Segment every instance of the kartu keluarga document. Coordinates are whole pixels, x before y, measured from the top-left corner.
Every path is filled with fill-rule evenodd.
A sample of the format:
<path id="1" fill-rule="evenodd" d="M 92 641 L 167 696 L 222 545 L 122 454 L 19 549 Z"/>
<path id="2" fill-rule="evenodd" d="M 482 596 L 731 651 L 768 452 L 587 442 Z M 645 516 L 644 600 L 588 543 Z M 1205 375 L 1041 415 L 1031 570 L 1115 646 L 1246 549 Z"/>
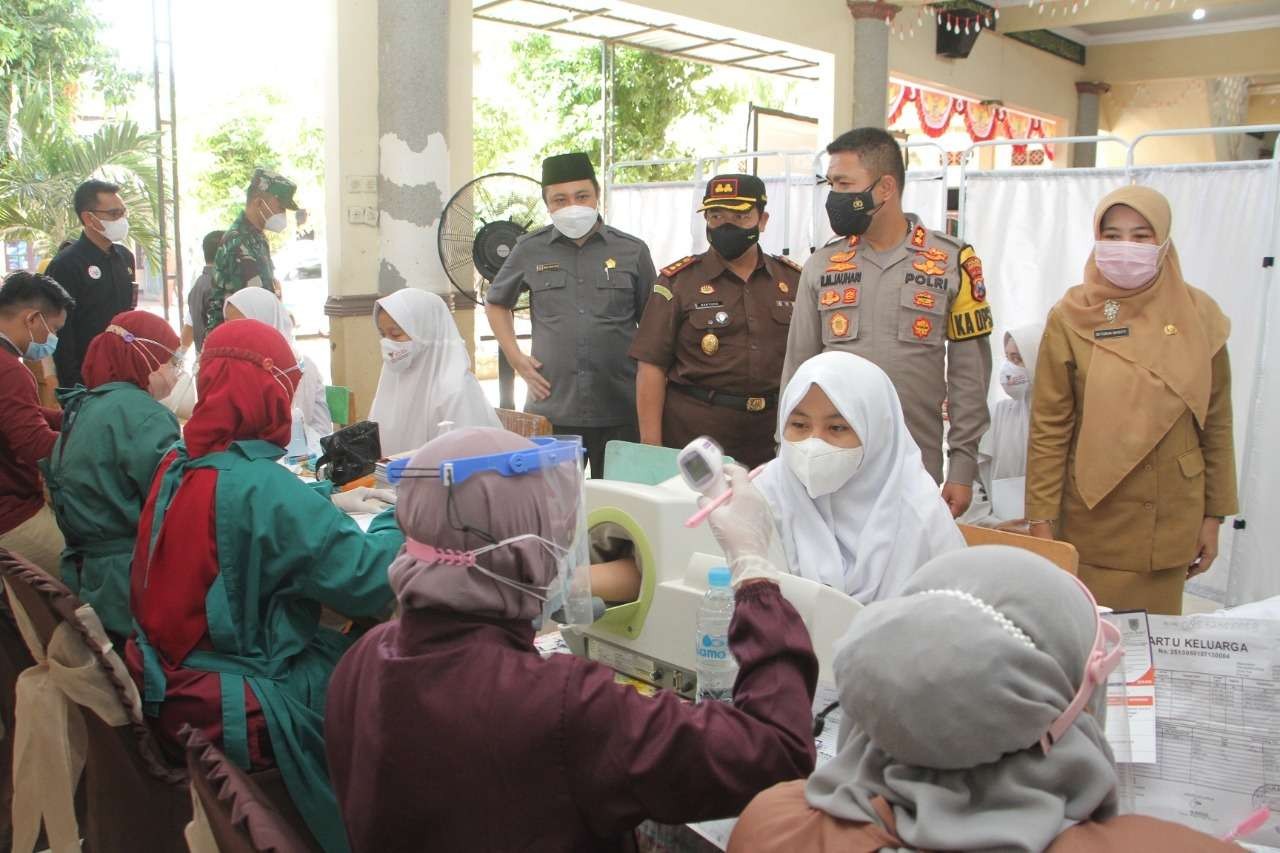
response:
<path id="1" fill-rule="evenodd" d="M 1155 700 L 1156 684 L 1149 633 L 1148 616 L 1145 611 L 1126 611 L 1100 614 L 1120 630 L 1124 652 L 1121 664 L 1109 675 L 1107 687 L 1106 735 L 1118 763 L 1155 764 L 1157 759 L 1156 716 Z"/>
<path id="2" fill-rule="evenodd" d="M 1258 831 L 1241 840 L 1280 848 L 1280 621 L 1227 618 L 1216 616 L 1167 617 L 1149 616 L 1153 662 L 1156 673 L 1155 695 L 1157 764 L 1129 764 L 1120 766 L 1122 801 L 1135 812 L 1181 823 L 1216 837 L 1228 833 L 1263 805 L 1271 808 L 1274 814 Z"/>

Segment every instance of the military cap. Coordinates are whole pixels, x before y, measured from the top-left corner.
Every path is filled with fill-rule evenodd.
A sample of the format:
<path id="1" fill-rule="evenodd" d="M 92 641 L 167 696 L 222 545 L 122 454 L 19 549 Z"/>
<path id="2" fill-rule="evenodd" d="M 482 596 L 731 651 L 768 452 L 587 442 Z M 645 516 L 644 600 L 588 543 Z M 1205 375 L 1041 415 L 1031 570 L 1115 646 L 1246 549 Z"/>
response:
<path id="1" fill-rule="evenodd" d="M 703 202 L 697 210 L 702 211 L 713 208 L 725 209 L 737 212 L 746 211 L 757 205 L 763 207 L 767 200 L 765 186 L 762 180 L 754 175 L 742 174 L 725 174 L 715 176 L 708 182 Z"/>
<path id="2" fill-rule="evenodd" d="M 275 172 L 258 167 L 254 172 L 249 186 L 247 190 L 247 195 L 251 195 L 255 192 L 266 193 L 276 196 L 280 201 L 285 209 L 297 211 L 298 207 L 294 197 L 297 188 L 295 183 Z"/>

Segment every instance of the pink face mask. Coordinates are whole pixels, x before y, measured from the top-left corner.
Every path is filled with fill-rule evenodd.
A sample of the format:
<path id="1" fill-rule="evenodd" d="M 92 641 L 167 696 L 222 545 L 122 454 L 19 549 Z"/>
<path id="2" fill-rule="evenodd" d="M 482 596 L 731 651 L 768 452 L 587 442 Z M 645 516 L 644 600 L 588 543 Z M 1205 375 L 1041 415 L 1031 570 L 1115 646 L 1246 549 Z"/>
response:
<path id="1" fill-rule="evenodd" d="M 1106 240 L 1098 240 L 1095 245 L 1094 259 L 1098 269 L 1111 284 L 1125 290 L 1136 290 L 1151 282 L 1156 276 L 1165 245 Z"/>
<path id="2" fill-rule="evenodd" d="M 1120 662 L 1123 654 L 1122 639 L 1119 629 L 1097 614 L 1097 604 L 1093 595 L 1079 578 L 1071 576 L 1087 597 L 1094 611 L 1097 621 L 1094 641 L 1084 668 L 1084 675 L 1081 683 L 1069 706 L 1053 721 L 1039 743 L 1046 755 L 1054 743 L 1061 739 L 1088 704 L 1096 690 L 1107 682 L 1108 677 Z"/>

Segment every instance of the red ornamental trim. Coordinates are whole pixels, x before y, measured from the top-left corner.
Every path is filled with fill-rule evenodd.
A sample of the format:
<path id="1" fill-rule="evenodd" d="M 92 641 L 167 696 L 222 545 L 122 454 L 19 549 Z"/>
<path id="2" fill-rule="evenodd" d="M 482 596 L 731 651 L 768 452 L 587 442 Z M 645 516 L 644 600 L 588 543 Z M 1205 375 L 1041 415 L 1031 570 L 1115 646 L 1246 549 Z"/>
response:
<path id="1" fill-rule="evenodd" d="M 899 121 L 908 104 L 914 104 L 920 127 L 926 135 L 932 138 L 940 138 L 948 132 L 955 115 L 962 115 L 966 132 L 972 141 L 979 142 L 1000 138 L 1044 138 L 1048 135 L 1042 119 L 1011 111 L 1002 107 L 987 105 L 967 99 L 892 81 L 889 87 L 889 104 L 887 125 L 891 126 Z M 1045 145 L 1044 153 L 1050 160 L 1054 159 L 1053 145 Z M 1014 146 L 1015 157 L 1020 151 L 1025 158 L 1025 146 Z"/>

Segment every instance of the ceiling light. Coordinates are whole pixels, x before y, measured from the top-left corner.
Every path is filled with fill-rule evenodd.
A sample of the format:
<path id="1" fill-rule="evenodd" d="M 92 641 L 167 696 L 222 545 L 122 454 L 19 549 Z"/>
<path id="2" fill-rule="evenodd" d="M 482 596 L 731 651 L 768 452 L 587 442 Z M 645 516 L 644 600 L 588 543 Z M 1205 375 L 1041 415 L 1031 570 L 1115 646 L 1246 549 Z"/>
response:
<path id="1" fill-rule="evenodd" d="M 1191 16 L 1193 21 L 1199 21 L 1205 18 L 1206 14 L 1206 10 L 1203 8 L 1198 8 L 1193 11 Z"/>

